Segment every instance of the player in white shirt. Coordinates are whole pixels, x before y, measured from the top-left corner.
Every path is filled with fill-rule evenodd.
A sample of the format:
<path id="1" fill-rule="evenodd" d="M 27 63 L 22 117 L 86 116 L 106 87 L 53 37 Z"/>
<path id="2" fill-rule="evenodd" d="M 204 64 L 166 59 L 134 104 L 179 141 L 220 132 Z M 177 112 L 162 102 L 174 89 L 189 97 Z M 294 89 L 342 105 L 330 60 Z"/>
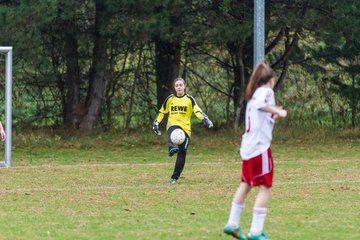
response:
<path id="1" fill-rule="evenodd" d="M 250 78 L 246 91 L 245 98 L 247 102 L 245 125 L 245 132 L 242 137 L 240 152 L 242 160 L 242 173 L 240 186 L 238 188 L 233 199 L 228 222 L 225 226 L 224 232 L 238 239 L 264 240 L 268 239 L 263 230 L 267 209 L 267 203 L 270 197 L 270 190 L 272 186 L 273 172 L 273 161 L 270 147 L 272 139 L 272 133 L 276 117 L 286 117 L 287 112 L 281 107 L 275 105 L 275 99 L 273 90 L 274 84 L 274 71 L 266 64 L 260 64 L 256 66 Z M 245 205 L 245 200 L 248 193 L 254 186 L 259 186 L 259 191 L 253 207 L 253 217 L 251 227 L 247 237 L 242 233 L 239 223 L 242 211 Z"/>
<path id="2" fill-rule="evenodd" d="M 245 124 L 246 128 L 244 135 L 242 137 L 242 141 L 240 151 L 241 157 L 243 160 L 247 160 L 260 154 L 266 151 L 270 146 L 272 138 L 272 132 L 274 125 L 275 120 L 274 115 L 269 112 L 258 110 L 265 107 L 270 106 L 275 106 L 275 101 L 273 89 L 266 86 L 262 86 L 257 88 L 253 95 L 247 104 Z"/>

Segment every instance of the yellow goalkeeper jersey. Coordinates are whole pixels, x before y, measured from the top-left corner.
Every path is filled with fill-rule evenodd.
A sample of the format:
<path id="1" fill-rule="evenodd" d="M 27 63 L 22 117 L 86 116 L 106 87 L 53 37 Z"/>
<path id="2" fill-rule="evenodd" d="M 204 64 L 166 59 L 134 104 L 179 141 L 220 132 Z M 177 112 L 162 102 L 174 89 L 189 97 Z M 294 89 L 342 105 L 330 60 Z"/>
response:
<path id="1" fill-rule="evenodd" d="M 167 129 L 172 126 L 178 126 L 182 128 L 190 137 L 191 135 L 191 118 L 193 111 L 198 120 L 203 120 L 202 110 L 200 108 L 197 104 L 194 98 L 190 95 L 185 93 L 182 97 L 178 97 L 172 94 L 167 97 L 159 111 L 159 113 L 156 119 L 159 124 L 162 121 L 165 115 L 165 114 L 169 114 L 168 119 L 167 125 L 166 127 Z"/>

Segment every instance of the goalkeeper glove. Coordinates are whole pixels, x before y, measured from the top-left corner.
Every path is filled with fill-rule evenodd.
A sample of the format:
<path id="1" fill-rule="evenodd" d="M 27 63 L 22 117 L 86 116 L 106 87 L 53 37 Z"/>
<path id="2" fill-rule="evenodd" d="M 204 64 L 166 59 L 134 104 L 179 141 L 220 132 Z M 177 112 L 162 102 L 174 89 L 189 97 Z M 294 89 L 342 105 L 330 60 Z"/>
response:
<path id="1" fill-rule="evenodd" d="M 155 134 L 159 136 L 161 135 L 161 131 L 159 129 L 159 123 L 155 120 L 154 120 L 152 129 Z"/>
<path id="2" fill-rule="evenodd" d="M 213 123 L 212 122 L 208 117 L 206 114 L 202 113 L 203 117 L 203 120 L 202 120 L 204 124 L 207 128 L 211 128 L 213 127 Z"/>

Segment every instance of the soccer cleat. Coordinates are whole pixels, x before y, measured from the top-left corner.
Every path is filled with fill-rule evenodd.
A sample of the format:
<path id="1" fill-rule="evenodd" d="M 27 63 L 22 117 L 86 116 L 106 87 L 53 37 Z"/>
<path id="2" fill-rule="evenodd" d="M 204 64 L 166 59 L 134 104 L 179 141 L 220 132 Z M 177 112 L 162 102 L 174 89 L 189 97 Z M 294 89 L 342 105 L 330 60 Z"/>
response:
<path id="1" fill-rule="evenodd" d="M 253 234 L 249 233 L 248 234 L 247 239 L 250 240 L 269 240 L 269 239 L 265 233 L 263 232 L 259 235 L 254 236 Z"/>
<path id="2" fill-rule="evenodd" d="M 176 179 L 172 178 L 170 180 L 170 184 L 174 184 L 178 181 Z"/>
<path id="3" fill-rule="evenodd" d="M 232 236 L 237 239 L 246 240 L 246 237 L 242 232 L 240 228 L 240 227 L 235 228 L 230 226 L 231 225 L 226 224 L 224 228 L 224 233 L 225 233 Z"/>
<path id="4" fill-rule="evenodd" d="M 172 156 L 179 151 L 179 149 L 174 147 L 170 149 L 168 155 L 171 157 Z"/>

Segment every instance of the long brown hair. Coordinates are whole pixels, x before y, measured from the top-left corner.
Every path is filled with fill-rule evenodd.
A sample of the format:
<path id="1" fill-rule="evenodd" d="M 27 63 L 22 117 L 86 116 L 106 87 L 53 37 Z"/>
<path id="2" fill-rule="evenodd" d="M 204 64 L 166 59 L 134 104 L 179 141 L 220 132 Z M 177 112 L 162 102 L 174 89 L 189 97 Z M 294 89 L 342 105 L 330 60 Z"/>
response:
<path id="1" fill-rule="evenodd" d="M 180 77 L 178 77 L 174 79 L 172 83 L 172 87 L 171 90 L 174 96 L 176 96 L 175 83 L 175 82 L 179 81 L 183 81 L 184 85 L 186 85 L 186 83 L 184 79 Z"/>
<path id="2" fill-rule="evenodd" d="M 274 76 L 274 72 L 271 67 L 266 64 L 262 63 L 256 66 L 251 76 L 245 92 L 245 100 L 248 101 L 250 100 L 252 96 L 256 89 L 265 84 L 269 82 Z"/>

